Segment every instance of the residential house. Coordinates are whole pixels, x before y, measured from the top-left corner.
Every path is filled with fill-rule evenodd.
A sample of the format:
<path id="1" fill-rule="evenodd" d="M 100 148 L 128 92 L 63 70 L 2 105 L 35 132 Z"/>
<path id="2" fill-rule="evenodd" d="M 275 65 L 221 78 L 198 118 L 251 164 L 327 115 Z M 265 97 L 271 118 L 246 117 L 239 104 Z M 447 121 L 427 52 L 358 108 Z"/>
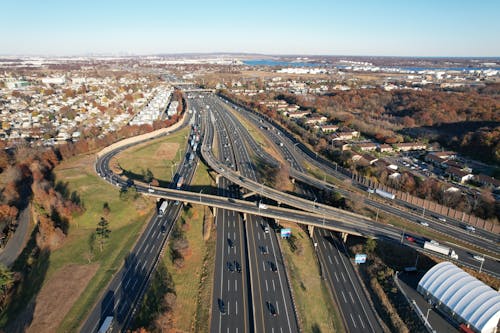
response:
<path id="1" fill-rule="evenodd" d="M 309 111 L 296 111 L 294 112 L 287 112 L 288 117 L 292 119 L 297 119 L 305 117 L 311 114 L 311 112 Z"/>
<path id="2" fill-rule="evenodd" d="M 322 116 L 311 116 L 304 122 L 307 124 L 320 124 L 326 122 L 327 118 L 328 117 Z"/>
<path id="3" fill-rule="evenodd" d="M 462 170 L 455 167 L 448 167 L 446 170 L 446 174 L 447 174 L 452 177 L 452 179 L 461 183 L 465 183 L 465 182 L 470 180 L 474 177 L 472 174 Z"/>
<path id="4" fill-rule="evenodd" d="M 396 149 L 396 150 L 403 151 L 421 150 L 425 150 L 427 147 L 427 145 L 423 143 L 413 142 L 415 143 L 398 143 L 394 145 Z"/>
<path id="5" fill-rule="evenodd" d="M 357 144 L 351 146 L 354 148 L 356 148 L 360 150 L 361 151 L 375 151 L 377 148 L 377 144 L 373 143 L 361 143 Z"/>
<path id="6" fill-rule="evenodd" d="M 393 151 L 393 147 L 391 145 L 385 144 L 381 144 L 380 146 L 379 144 L 378 150 L 381 152 L 391 152 Z"/>
<path id="7" fill-rule="evenodd" d="M 338 128 L 338 126 L 334 125 L 324 125 L 320 126 L 321 131 L 325 133 L 335 132 Z"/>
<path id="8" fill-rule="evenodd" d="M 487 186 L 491 186 L 496 189 L 500 189 L 500 180 L 483 174 L 479 174 L 474 177 L 474 180 L 481 184 L 482 185 Z"/>

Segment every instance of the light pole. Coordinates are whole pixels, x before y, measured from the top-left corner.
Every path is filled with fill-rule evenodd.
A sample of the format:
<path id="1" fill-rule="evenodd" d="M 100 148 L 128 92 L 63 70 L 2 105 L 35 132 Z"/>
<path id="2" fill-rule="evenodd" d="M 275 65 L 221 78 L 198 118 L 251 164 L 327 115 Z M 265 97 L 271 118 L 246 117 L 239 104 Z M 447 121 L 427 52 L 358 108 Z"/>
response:
<path id="1" fill-rule="evenodd" d="M 430 312 L 431 309 L 432 311 L 432 308 L 429 308 L 427 309 L 426 318 L 425 317 L 426 321 L 428 321 L 428 317 Z"/>
<path id="2" fill-rule="evenodd" d="M 200 195 L 199 198 L 201 204 L 201 195 L 203 191 L 203 189 L 201 189 L 200 191 Z"/>
<path id="3" fill-rule="evenodd" d="M 405 229 L 403 228 L 400 242 L 402 245 L 403 241 L 405 232 Z"/>
<path id="4" fill-rule="evenodd" d="M 485 261 L 484 258 L 485 257 L 482 257 L 481 264 L 480 263 L 479 273 L 481 273 L 484 261 Z"/>

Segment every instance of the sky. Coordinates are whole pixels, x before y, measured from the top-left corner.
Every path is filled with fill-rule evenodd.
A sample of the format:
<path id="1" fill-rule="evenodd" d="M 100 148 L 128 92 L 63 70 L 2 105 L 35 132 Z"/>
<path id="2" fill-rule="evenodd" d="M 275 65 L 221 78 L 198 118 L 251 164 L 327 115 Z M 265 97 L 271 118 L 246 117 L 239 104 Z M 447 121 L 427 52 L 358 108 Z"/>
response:
<path id="1" fill-rule="evenodd" d="M 138 55 L 151 54 L 227 52 L 271 54 L 409 56 L 500 57 L 500 1 L 495 0 L 420 0 L 416 1 L 406 0 L 308 0 L 303 1 L 285 0 L 247 0 L 155 1 L 101 0 L 71 1 L 41 0 L 2 1 L 0 27 L 0 55 L 43 55 L 134 54 Z"/>

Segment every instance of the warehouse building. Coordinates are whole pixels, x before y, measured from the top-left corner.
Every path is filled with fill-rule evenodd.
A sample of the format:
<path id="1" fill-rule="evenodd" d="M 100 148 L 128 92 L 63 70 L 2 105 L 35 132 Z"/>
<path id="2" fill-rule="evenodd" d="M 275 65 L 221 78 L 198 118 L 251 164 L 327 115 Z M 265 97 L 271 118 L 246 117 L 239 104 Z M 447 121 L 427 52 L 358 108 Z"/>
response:
<path id="1" fill-rule="evenodd" d="M 422 294 L 428 301 L 448 314 L 457 322 L 466 325 L 475 332 L 482 333 L 496 333 L 500 319 L 500 293 L 485 284 L 464 271 L 453 264 L 449 262 L 441 262 L 430 269 L 422 278 L 418 284 L 418 292 Z"/>

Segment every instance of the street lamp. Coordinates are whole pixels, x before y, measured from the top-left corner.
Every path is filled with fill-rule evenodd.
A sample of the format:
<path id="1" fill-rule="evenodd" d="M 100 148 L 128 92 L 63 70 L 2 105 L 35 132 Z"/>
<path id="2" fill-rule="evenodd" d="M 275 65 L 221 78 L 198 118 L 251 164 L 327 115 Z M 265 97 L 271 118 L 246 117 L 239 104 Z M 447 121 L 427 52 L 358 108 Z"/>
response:
<path id="1" fill-rule="evenodd" d="M 405 229 L 403 228 L 400 242 L 402 245 L 403 241 L 405 232 Z"/>
<path id="2" fill-rule="evenodd" d="M 200 193 L 199 199 L 201 204 L 201 195 L 203 191 L 203 189 L 201 189 L 199 195 Z"/>
<path id="3" fill-rule="evenodd" d="M 431 307 L 427 309 L 426 318 L 425 317 L 426 321 L 428 321 L 428 318 L 430 310 L 432 310 L 432 307 Z"/>
<path id="4" fill-rule="evenodd" d="M 483 260 L 481 260 L 480 268 L 479 269 L 479 273 L 481 273 L 483 265 L 485 260 L 484 259 L 484 255 L 482 258 Z"/>

